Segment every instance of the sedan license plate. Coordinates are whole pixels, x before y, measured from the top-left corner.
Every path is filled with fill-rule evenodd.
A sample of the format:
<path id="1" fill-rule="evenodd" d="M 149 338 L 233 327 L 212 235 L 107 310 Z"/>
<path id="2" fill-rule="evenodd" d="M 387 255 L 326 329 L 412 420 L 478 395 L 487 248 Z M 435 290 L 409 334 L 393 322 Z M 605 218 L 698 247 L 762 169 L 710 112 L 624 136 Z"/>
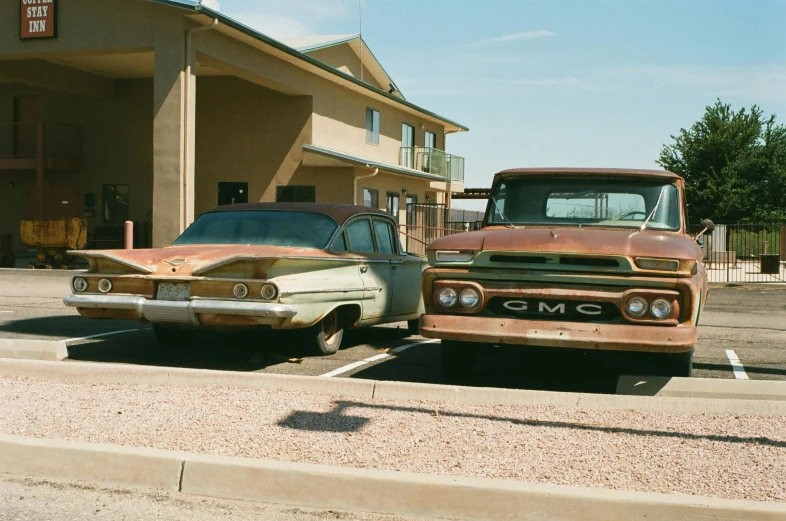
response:
<path id="1" fill-rule="evenodd" d="M 157 300 L 178 301 L 186 301 L 190 299 L 190 284 L 186 283 L 159 283 L 157 295 Z"/>

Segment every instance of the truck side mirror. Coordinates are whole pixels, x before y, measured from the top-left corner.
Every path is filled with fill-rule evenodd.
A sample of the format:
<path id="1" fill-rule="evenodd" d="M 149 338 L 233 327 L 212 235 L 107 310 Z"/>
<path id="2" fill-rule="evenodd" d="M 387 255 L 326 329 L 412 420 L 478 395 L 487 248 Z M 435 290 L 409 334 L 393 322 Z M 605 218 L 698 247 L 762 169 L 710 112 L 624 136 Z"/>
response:
<path id="1" fill-rule="evenodd" d="M 700 222 L 702 229 L 694 238 L 694 240 L 698 240 L 703 234 L 708 233 L 712 233 L 715 227 L 714 223 L 710 219 L 705 219 Z"/>

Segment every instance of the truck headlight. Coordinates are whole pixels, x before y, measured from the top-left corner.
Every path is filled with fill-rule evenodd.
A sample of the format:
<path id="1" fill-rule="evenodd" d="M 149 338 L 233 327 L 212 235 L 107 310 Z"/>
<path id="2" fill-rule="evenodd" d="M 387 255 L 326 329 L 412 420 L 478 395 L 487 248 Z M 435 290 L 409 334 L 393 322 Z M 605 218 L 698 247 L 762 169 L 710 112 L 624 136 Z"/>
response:
<path id="1" fill-rule="evenodd" d="M 650 312 L 653 317 L 660 320 L 668 318 L 671 314 L 672 310 L 672 304 L 667 300 L 662 298 L 658 298 L 653 301 L 650 305 Z"/>
<path id="2" fill-rule="evenodd" d="M 633 297 L 627 301 L 626 306 L 626 310 L 629 315 L 636 318 L 641 318 L 647 313 L 649 305 L 647 301 L 641 297 Z"/>
<path id="3" fill-rule="evenodd" d="M 455 305 L 458 299 L 458 295 L 455 289 L 449 287 L 445 287 L 440 289 L 438 293 L 438 301 L 441 306 L 447 308 L 451 307 Z"/>
<path id="4" fill-rule="evenodd" d="M 86 291 L 88 287 L 88 283 L 85 279 L 80 277 L 75 277 L 72 284 L 74 291 L 78 292 L 82 292 Z"/>
<path id="5" fill-rule="evenodd" d="M 480 302 L 480 295 L 475 289 L 471 288 L 465 288 L 460 292 L 459 296 L 459 300 L 461 305 L 466 308 L 473 308 L 477 306 Z"/>

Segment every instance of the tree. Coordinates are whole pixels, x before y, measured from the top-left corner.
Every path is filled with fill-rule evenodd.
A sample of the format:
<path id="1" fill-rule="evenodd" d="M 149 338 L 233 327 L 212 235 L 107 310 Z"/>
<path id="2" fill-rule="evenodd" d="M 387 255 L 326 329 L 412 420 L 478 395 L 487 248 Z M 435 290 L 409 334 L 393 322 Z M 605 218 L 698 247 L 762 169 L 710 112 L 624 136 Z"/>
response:
<path id="1" fill-rule="evenodd" d="M 666 169 L 682 176 L 685 180 L 691 221 L 708 218 L 722 222 L 746 221 L 751 222 L 786 221 L 786 127 L 776 124 L 775 114 L 765 119 L 760 108 L 754 104 L 748 112 L 744 107 L 735 113 L 730 105 L 717 100 L 713 106 L 706 107 L 704 116 L 687 130 L 682 128 L 677 136 L 671 135 L 673 143 L 664 145 L 656 163 Z"/>

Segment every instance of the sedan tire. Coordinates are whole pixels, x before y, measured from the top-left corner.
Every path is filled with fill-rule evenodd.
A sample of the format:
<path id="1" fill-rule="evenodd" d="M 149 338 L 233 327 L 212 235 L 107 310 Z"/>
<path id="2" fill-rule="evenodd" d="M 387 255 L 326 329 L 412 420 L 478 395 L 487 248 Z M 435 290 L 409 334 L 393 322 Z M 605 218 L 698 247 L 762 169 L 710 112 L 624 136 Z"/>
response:
<path id="1" fill-rule="evenodd" d="M 341 321 L 341 316 L 340 312 L 337 308 L 327 315 L 318 323 L 308 330 L 308 339 L 311 344 L 316 355 L 321 356 L 325 356 L 335 354 L 340 347 L 343 337 L 344 330 Z"/>

